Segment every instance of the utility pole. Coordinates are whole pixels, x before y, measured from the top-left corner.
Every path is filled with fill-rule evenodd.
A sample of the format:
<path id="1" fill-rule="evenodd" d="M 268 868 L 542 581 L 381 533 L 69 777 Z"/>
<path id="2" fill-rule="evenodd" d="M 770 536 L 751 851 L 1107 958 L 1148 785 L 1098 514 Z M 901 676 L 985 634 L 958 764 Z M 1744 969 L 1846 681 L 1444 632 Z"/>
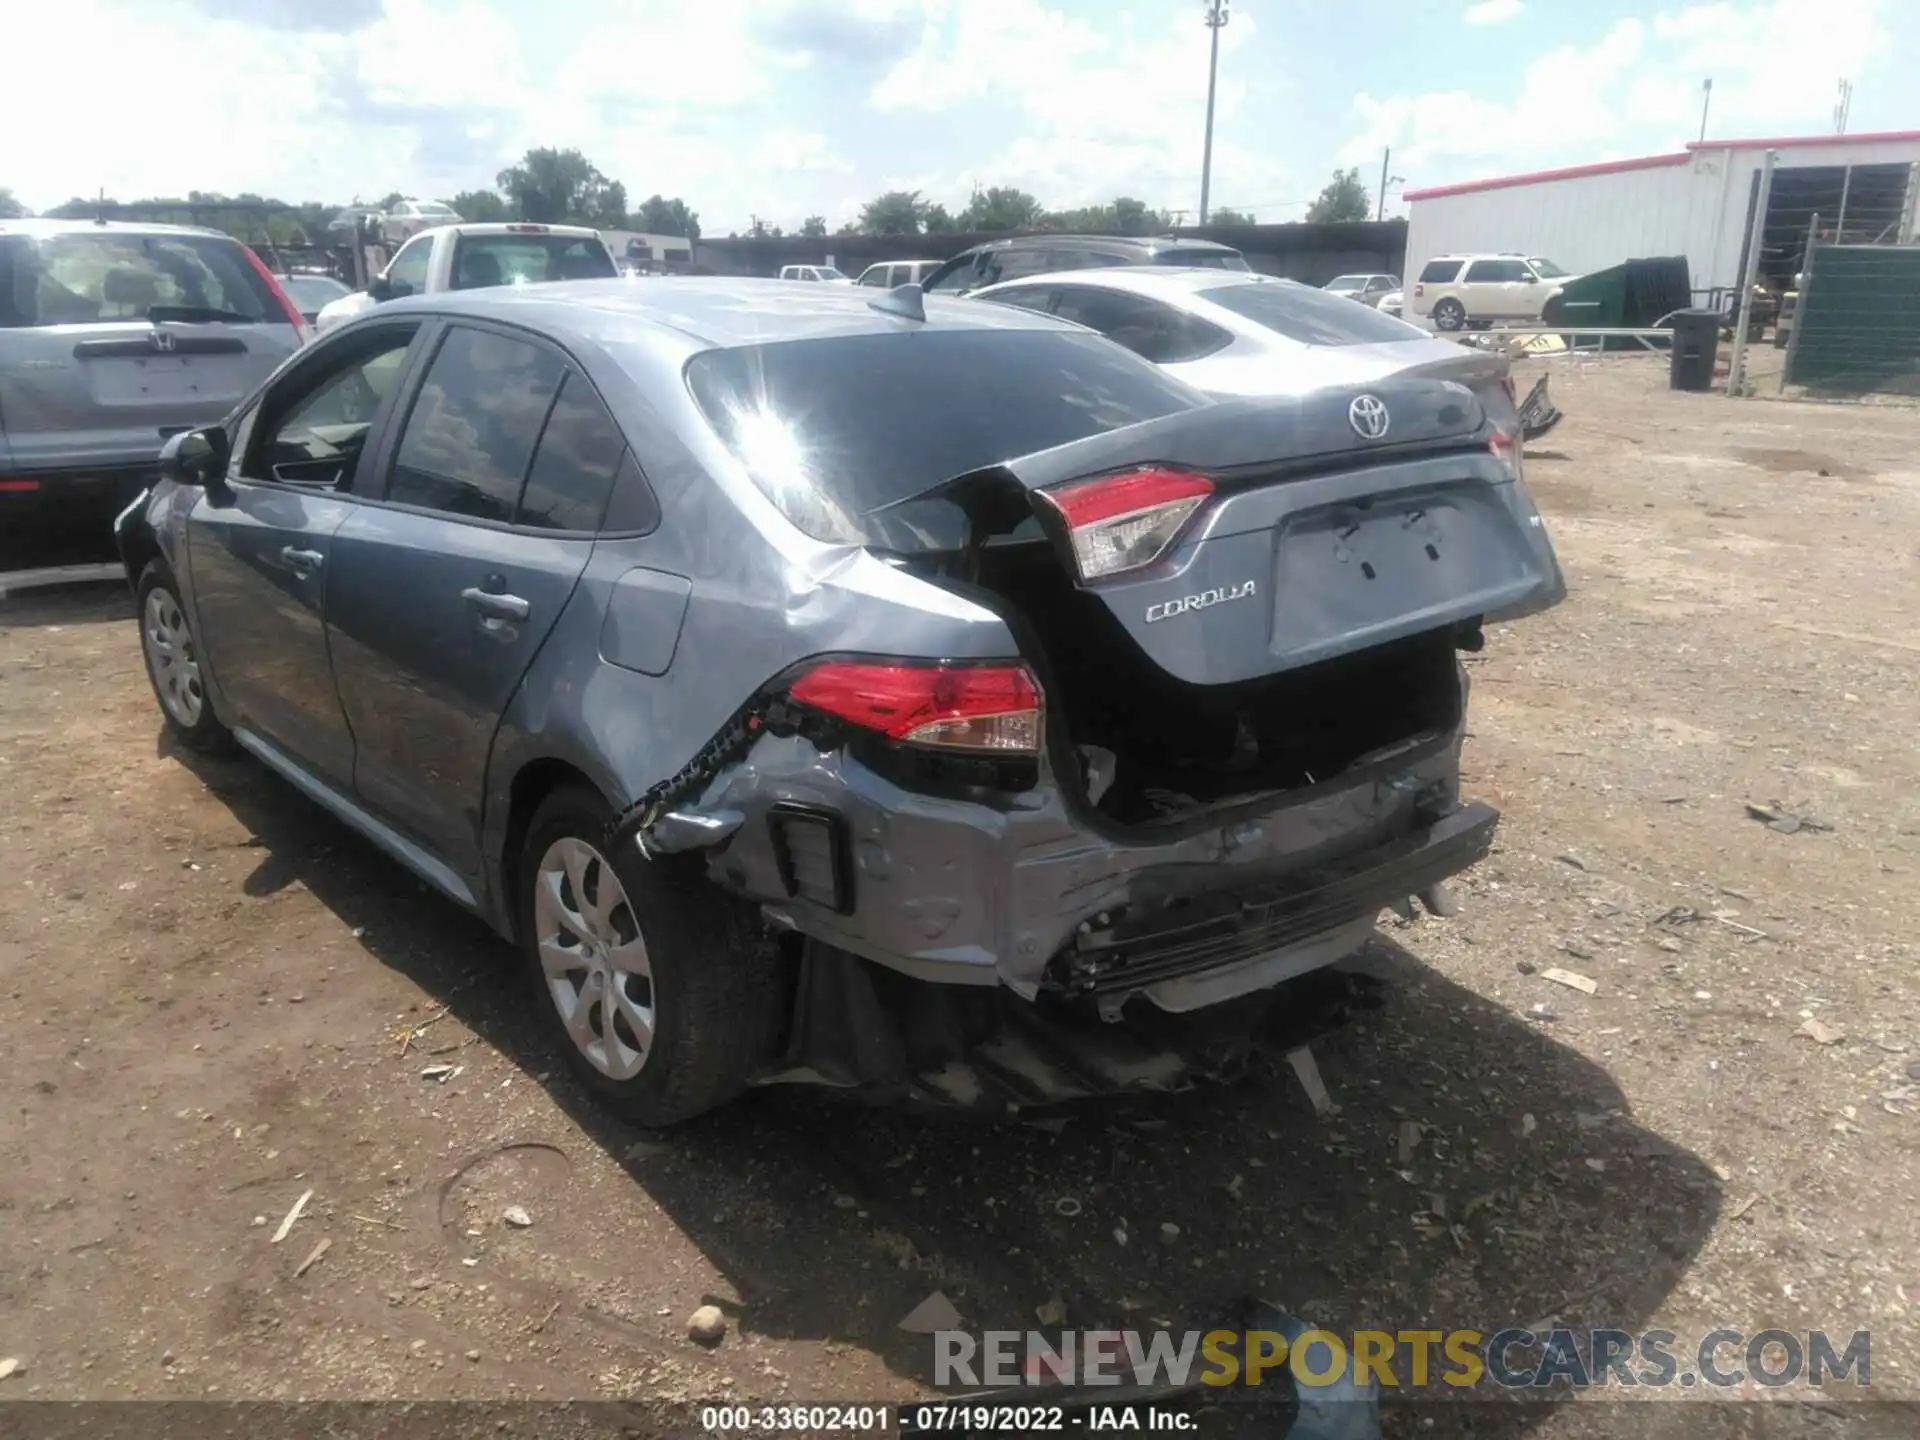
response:
<path id="1" fill-rule="evenodd" d="M 1378 195 L 1376 221 L 1383 221 L 1386 194 L 1389 182 L 1388 178 L 1391 150 L 1388 146 L 1383 152 L 1383 156 L 1380 185 Z"/>
<path id="2" fill-rule="evenodd" d="M 1701 117 L 1699 140 L 1704 143 L 1707 127 L 1713 81 L 1710 77 L 1703 80 L 1703 101 Z"/>
<path id="3" fill-rule="evenodd" d="M 1834 112 L 1835 134 L 1845 135 L 1850 113 L 1850 106 L 1853 87 L 1850 80 L 1843 78 L 1838 83 L 1838 98 Z"/>
<path id="4" fill-rule="evenodd" d="M 1229 0 L 1208 0 L 1208 11 L 1205 21 L 1211 32 L 1209 80 L 1206 111 L 1202 179 L 1198 216 L 1198 224 L 1203 227 L 1207 222 L 1209 202 L 1212 145 L 1220 32 L 1229 21 Z"/>

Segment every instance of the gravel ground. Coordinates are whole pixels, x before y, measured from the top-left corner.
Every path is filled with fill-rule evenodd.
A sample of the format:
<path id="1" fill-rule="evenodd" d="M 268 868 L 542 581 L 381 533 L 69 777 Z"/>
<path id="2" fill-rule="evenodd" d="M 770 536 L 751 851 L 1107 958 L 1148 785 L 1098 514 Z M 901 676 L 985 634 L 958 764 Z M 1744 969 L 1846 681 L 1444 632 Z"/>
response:
<path id="1" fill-rule="evenodd" d="M 1912 1398 L 1920 1364 L 1911 1318 L 1920 1297 L 1920 988 L 1911 938 L 1920 924 L 1919 613 L 1920 411 L 1671 395 L 1653 359 L 1557 360 L 1553 391 L 1568 418 L 1527 460 L 1574 593 L 1556 612 L 1494 633 L 1476 658 L 1466 792 L 1504 810 L 1498 851 L 1462 884 L 1459 917 L 1387 923 L 1362 962 L 1389 979 L 1389 1005 L 1316 1048 L 1340 1112 L 1319 1119 L 1284 1071 L 1217 1092 L 1066 1110 L 1064 1126 L 918 1119 L 799 1091 L 764 1093 L 667 1136 L 638 1133 L 594 1109 L 529 1024 L 508 950 L 253 763 L 182 756 L 163 740 L 124 597 L 101 589 L 14 597 L 0 612 L 0 1086 L 0 1356 L 19 1360 L 0 1398 L 640 1399 L 905 1397 L 930 1379 L 930 1348 L 895 1323 L 936 1288 L 975 1326 L 1017 1328 L 1054 1299 L 1074 1325 L 1219 1324 L 1250 1291 L 1340 1328 L 1528 1325 L 1872 1331 L 1875 1391 Z M 1608 1434 L 1620 1411 L 1588 1401 L 1542 1413 L 1455 1406 L 1474 1433 Z M 1740 1433 L 1757 1406 L 1693 1407 L 1685 1433 Z M 729 1336 L 711 1351 L 688 1342 L 687 1317 L 708 1302 L 727 1313 Z M 1750 804 L 1802 818 L 1794 833 L 1751 817 Z M 1554 966 L 1595 981 L 1592 995 L 1546 978 Z"/>

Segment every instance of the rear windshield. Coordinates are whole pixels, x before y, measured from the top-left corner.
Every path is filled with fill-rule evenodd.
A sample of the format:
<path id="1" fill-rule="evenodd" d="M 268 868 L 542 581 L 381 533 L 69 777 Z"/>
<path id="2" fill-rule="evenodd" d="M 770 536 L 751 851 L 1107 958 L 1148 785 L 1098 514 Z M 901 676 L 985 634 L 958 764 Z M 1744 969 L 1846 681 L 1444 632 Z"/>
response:
<path id="1" fill-rule="evenodd" d="M 1327 290 L 1337 292 L 1350 292 L 1363 290 L 1369 277 L 1355 275 L 1337 277 L 1325 286 Z"/>
<path id="2" fill-rule="evenodd" d="M 1027 454 L 1209 403 L 1201 395 L 1112 343 L 1092 334 L 1027 330 L 953 330 L 835 337 L 704 352 L 688 362 L 690 390 L 708 421 L 778 508 L 803 531 L 820 540 L 915 548 L 879 508 L 919 494 L 950 478 Z"/>
<path id="3" fill-rule="evenodd" d="M 1248 271 L 1249 267 L 1240 252 L 1228 250 L 1193 250 L 1171 249 L 1156 253 L 1153 258 L 1155 264 L 1219 269 L 1234 271 Z"/>
<path id="4" fill-rule="evenodd" d="M 0 236 L 0 328 L 24 328 L 120 321 L 182 321 L 287 324 L 290 320 L 238 242 L 221 236 L 129 233 L 105 230 L 43 237 Z"/>
<path id="5" fill-rule="evenodd" d="M 1355 304 L 1334 291 L 1289 284 L 1255 282 L 1215 287 L 1200 291 L 1199 296 L 1300 344 L 1316 346 L 1339 346 L 1425 339 L 1425 332 L 1367 306 Z"/>
<path id="6" fill-rule="evenodd" d="M 502 285 L 613 277 L 619 273 L 610 251 L 597 237 L 505 233 L 460 237 L 453 261 L 453 289 L 464 290 Z"/>
<path id="7" fill-rule="evenodd" d="M 1451 283 L 1460 271 L 1463 262 L 1458 259 L 1430 261 L 1421 272 L 1419 279 L 1422 283 Z"/>

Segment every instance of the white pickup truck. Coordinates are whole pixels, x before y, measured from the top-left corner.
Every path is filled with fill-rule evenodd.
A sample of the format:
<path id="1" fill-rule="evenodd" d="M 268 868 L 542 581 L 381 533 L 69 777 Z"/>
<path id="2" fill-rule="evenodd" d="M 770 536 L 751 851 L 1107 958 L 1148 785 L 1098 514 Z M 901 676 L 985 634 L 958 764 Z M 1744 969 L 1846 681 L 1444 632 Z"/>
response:
<path id="1" fill-rule="evenodd" d="M 362 314 L 384 300 L 419 294 L 567 280 L 618 277 L 620 272 L 613 255 L 596 231 L 585 227 L 528 223 L 465 223 L 426 229 L 409 238 L 367 290 L 342 297 L 321 308 L 314 324 L 321 333 Z"/>

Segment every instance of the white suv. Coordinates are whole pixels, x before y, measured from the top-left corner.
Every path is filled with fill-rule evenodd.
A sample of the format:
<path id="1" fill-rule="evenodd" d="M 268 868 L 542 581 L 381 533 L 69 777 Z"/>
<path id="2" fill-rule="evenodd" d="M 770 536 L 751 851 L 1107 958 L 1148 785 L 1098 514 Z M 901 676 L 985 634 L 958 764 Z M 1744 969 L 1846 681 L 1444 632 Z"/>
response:
<path id="1" fill-rule="evenodd" d="M 1455 332 L 1473 323 L 1497 320 L 1538 320 L 1547 302 L 1573 276 L 1547 259 L 1510 254 L 1447 255 L 1427 261 L 1408 296 L 1413 314 L 1430 317 L 1437 330 Z"/>
<path id="2" fill-rule="evenodd" d="M 827 265 L 801 264 L 782 265 L 779 278 L 783 280 L 819 283 L 852 284 L 851 280 L 835 267 Z"/>

